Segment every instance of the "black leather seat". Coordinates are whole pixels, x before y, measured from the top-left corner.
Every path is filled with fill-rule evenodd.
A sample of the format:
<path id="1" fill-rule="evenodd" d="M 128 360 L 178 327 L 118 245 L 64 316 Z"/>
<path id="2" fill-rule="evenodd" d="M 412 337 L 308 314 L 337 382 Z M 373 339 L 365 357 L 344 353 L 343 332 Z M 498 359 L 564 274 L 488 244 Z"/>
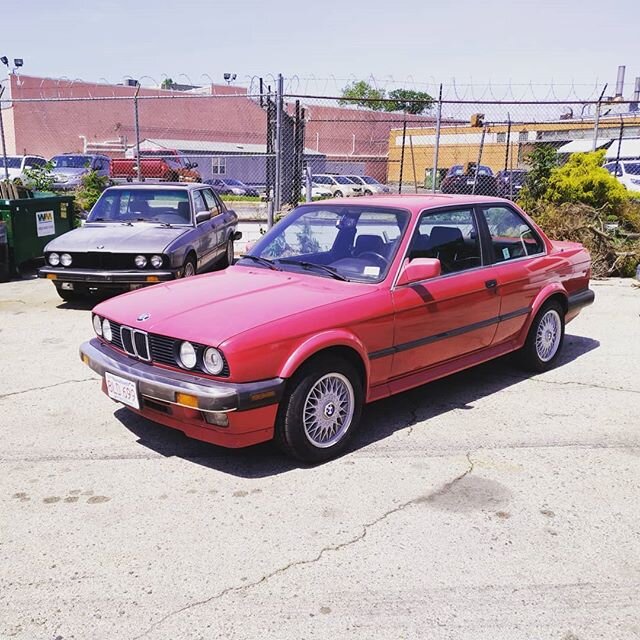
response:
<path id="1" fill-rule="evenodd" d="M 366 252 L 372 252 L 385 257 L 385 247 L 383 239 L 378 235 L 361 235 L 356 238 L 353 254 L 355 257 Z"/>

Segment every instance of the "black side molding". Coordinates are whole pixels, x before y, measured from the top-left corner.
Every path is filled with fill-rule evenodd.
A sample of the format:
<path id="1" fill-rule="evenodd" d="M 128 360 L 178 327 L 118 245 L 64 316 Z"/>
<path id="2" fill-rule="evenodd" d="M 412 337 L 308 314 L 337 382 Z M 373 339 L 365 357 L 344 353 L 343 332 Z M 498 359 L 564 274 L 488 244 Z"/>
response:
<path id="1" fill-rule="evenodd" d="M 589 289 L 585 289 L 576 293 L 574 293 L 568 296 L 568 310 L 571 311 L 578 309 L 581 309 L 593 303 L 595 299 L 595 294 L 593 290 Z"/>

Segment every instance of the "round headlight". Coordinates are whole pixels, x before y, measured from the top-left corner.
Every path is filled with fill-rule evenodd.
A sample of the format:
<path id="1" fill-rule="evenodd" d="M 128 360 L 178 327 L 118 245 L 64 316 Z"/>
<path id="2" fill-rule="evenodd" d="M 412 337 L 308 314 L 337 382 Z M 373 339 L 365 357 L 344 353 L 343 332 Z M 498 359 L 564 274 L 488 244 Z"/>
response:
<path id="1" fill-rule="evenodd" d="M 224 361 L 222 355 L 217 349 L 210 347 L 205 350 L 203 356 L 203 364 L 206 371 L 213 375 L 219 375 L 222 371 L 224 367 Z"/>
<path id="2" fill-rule="evenodd" d="M 163 262 L 162 256 L 158 255 L 153 255 L 150 261 L 152 266 L 157 269 L 161 267 Z"/>
<path id="3" fill-rule="evenodd" d="M 135 263 L 136 267 L 141 268 L 142 268 L 146 267 L 147 263 L 147 259 L 144 255 L 139 255 L 135 257 Z"/>
<path id="4" fill-rule="evenodd" d="M 95 315 L 93 315 L 93 326 L 95 331 L 97 335 L 102 336 L 102 322 L 99 316 Z"/>
<path id="5" fill-rule="evenodd" d="M 186 341 L 181 343 L 179 354 L 180 361 L 183 366 L 188 369 L 192 369 L 196 366 L 197 360 L 196 352 L 192 344 Z"/>
<path id="6" fill-rule="evenodd" d="M 108 320 L 104 319 L 102 323 L 102 334 L 105 340 L 111 342 L 113 337 L 112 332 L 111 326 Z"/>
<path id="7" fill-rule="evenodd" d="M 66 253 L 65 253 L 60 256 L 60 262 L 63 266 L 67 267 L 71 265 L 72 263 L 72 258 L 70 254 Z"/>
<path id="8" fill-rule="evenodd" d="M 51 253 L 48 258 L 49 264 L 52 266 L 58 266 L 60 263 L 60 258 L 59 254 L 55 253 Z"/>

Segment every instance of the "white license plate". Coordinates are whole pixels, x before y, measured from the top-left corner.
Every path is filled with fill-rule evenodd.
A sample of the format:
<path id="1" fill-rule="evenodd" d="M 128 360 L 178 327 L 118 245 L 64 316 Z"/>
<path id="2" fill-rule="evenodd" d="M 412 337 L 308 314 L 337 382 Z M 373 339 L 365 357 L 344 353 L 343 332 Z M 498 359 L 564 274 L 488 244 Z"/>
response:
<path id="1" fill-rule="evenodd" d="M 134 382 L 125 379 L 105 371 L 105 379 L 108 396 L 114 400 L 121 402 L 136 409 L 140 409 L 140 407 L 136 385 Z"/>
<path id="2" fill-rule="evenodd" d="M 467 180 L 467 185 L 471 186 L 475 184 L 475 180 L 471 179 L 472 180 Z"/>

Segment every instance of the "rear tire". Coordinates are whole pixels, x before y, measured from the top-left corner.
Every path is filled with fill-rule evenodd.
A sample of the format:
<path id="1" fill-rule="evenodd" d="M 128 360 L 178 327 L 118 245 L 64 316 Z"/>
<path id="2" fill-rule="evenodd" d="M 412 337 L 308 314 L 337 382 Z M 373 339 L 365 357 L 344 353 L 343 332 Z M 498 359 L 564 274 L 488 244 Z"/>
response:
<path id="1" fill-rule="evenodd" d="M 338 198 L 343 197 L 343 193 L 339 190 L 336 190 L 333 195 L 334 197 Z"/>
<path id="2" fill-rule="evenodd" d="M 320 463 L 336 457 L 344 451 L 358 427 L 362 411 L 363 399 L 362 381 L 358 373 L 350 363 L 338 357 L 322 356 L 313 359 L 302 366 L 290 380 L 279 408 L 275 431 L 275 443 L 288 455 L 306 463 Z"/>
<path id="3" fill-rule="evenodd" d="M 526 370 L 536 372 L 544 372 L 553 366 L 560 352 L 563 343 L 565 328 L 564 311 L 560 303 L 554 300 L 544 304 L 535 317 L 532 323 L 524 346 L 519 353 L 520 364 Z"/>

